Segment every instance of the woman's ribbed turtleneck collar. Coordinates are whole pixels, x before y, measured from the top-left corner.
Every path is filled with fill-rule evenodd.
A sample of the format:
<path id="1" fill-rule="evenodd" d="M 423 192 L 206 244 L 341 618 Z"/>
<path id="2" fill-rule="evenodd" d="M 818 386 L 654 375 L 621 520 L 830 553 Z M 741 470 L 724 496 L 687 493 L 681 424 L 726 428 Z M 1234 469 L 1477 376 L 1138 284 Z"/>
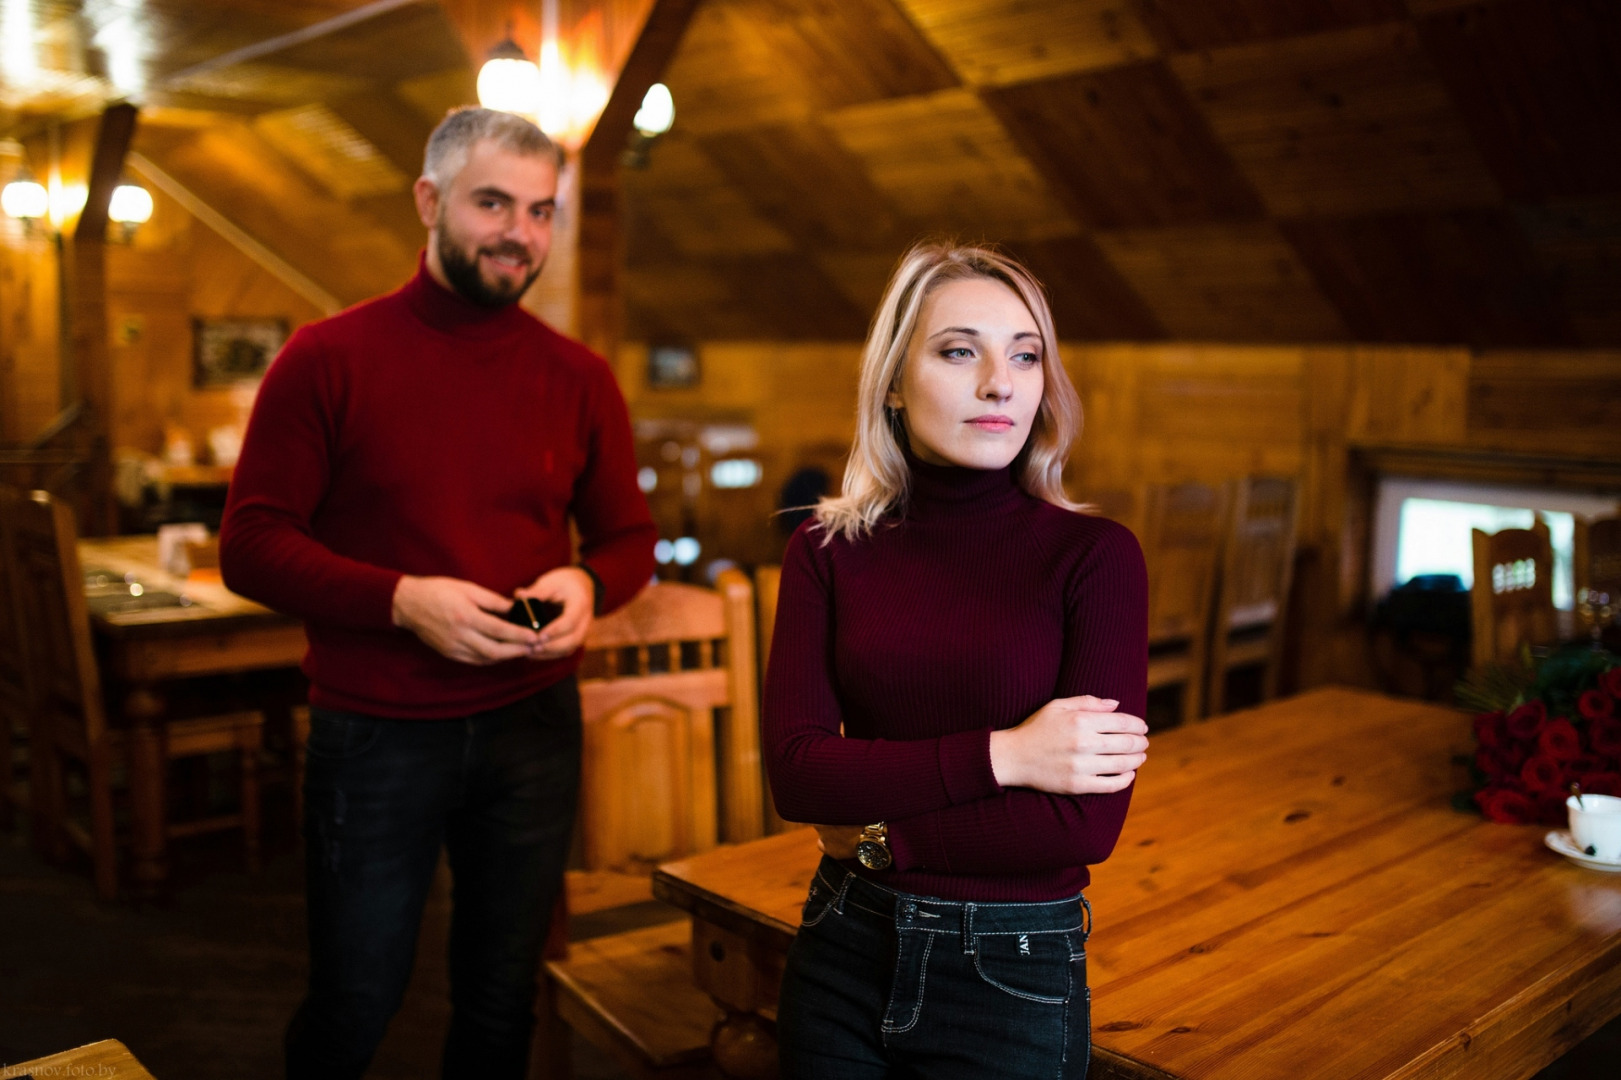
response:
<path id="1" fill-rule="evenodd" d="M 949 465 L 935 465 L 923 462 L 908 447 L 904 452 L 911 474 L 911 484 L 905 518 L 916 521 L 932 521 L 971 518 L 1015 507 L 1024 500 L 1024 493 L 1014 479 L 1011 466 L 992 470 L 981 470 Z"/>
<path id="2" fill-rule="evenodd" d="M 420 254 L 417 273 L 401 290 L 401 294 L 413 314 L 431 328 L 453 336 L 479 340 L 493 340 L 521 330 L 528 316 L 516 302 L 497 308 L 490 308 L 475 303 L 440 284 L 427 269 L 425 251 Z"/>

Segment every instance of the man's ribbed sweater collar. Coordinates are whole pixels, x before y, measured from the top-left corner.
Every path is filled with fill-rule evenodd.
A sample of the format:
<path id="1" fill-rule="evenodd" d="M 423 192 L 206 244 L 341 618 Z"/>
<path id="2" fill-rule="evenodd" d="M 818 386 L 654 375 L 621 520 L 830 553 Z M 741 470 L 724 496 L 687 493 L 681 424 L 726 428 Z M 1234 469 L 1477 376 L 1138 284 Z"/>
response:
<path id="1" fill-rule="evenodd" d="M 426 265 L 426 252 L 419 255 L 419 266 L 416 274 L 398 293 L 416 317 L 431 328 L 450 335 L 472 340 L 494 340 L 522 330 L 532 318 L 517 302 L 493 309 L 481 306 L 444 287 L 431 276 Z"/>

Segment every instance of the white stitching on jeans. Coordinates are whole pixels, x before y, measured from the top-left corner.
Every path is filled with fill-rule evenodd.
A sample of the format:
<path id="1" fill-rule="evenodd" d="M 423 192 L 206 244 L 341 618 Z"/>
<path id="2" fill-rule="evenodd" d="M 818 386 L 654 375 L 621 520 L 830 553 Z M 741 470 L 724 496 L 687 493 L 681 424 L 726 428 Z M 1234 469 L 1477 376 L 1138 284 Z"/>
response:
<path id="1" fill-rule="evenodd" d="M 1067 1000 L 1068 994 L 1056 997 L 1034 995 L 1016 990 L 1003 984 L 987 975 L 980 963 L 980 953 L 976 950 L 971 954 L 974 958 L 974 965 L 977 973 L 986 984 L 1018 998 L 1035 1002 L 1047 1004 L 1063 1003 Z M 1067 977 L 1072 977 L 1067 972 Z"/>
<path id="2" fill-rule="evenodd" d="M 920 1019 L 923 1006 L 926 988 L 927 962 L 934 940 L 932 935 L 925 938 L 925 945 L 920 963 L 920 972 L 917 999 L 912 1018 L 908 1023 L 900 1027 L 893 1027 L 887 1024 L 883 1025 L 884 1033 L 897 1034 L 907 1032 L 917 1024 Z"/>

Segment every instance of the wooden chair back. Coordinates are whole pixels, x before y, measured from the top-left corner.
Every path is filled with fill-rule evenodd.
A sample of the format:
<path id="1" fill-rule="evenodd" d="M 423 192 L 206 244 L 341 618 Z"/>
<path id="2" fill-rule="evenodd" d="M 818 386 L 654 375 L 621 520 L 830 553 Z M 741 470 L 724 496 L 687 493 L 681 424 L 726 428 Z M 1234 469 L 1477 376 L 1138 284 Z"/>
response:
<path id="1" fill-rule="evenodd" d="M 1590 520 L 1577 517 L 1574 524 L 1573 549 L 1573 582 L 1577 595 L 1583 588 L 1592 588 L 1609 594 L 1613 599 L 1621 598 L 1621 515 Z"/>
<path id="2" fill-rule="evenodd" d="M 1149 591 L 1148 620 L 1150 688 L 1181 684 L 1183 721 L 1198 719 L 1204 704 L 1204 684 L 1209 632 L 1227 505 L 1226 487 L 1189 482 L 1149 487 L 1143 500 L 1145 509 L 1143 530 L 1140 535 L 1147 567 Z"/>
<path id="3" fill-rule="evenodd" d="M 678 583 L 653 583 L 622 609 L 592 623 L 580 676 L 584 726 L 581 817 L 584 861 L 588 870 L 646 870 L 654 864 L 729 842 L 758 838 L 763 833 L 762 774 L 759 742 L 753 589 L 741 571 L 723 571 L 714 590 Z"/>
<path id="4" fill-rule="evenodd" d="M 30 752 L 34 763 L 34 810 L 47 852 L 60 859 L 69 840 L 90 852 L 98 892 L 105 898 L 117 894 L 117 873 L 111 789 L 114 750 L 108 729 L 76 542 L 76 528 L 71 507 L 41 490 L 15 502 L 6 532 L 7 549 L 21 626 L 28 628 L 36 725 Z M 63 759 L 73 758 L 85 764 L 90 813 L 87 829 L 67 815 Z"/>
<path id="5" fill-rule="evenodd" d="M 1473 638 L 1472 657 L 1475 665 L 1515 660 L 1523 644 L 1547 644 L 1557 639 L 1557 624 L 1552 598 L 1553 556 L 1548 526 L 1539 520 L 1531 529 L 1505 529 L 1493 534 L 1472 530 L 1474 578 L 1471 594 Z"/>
<path id="6" fill-rule="evenodd" d="M 760 685 L 763 693 L 765 675 L 769 662 L 776 618 L 781 572 L 780 566 L 768 565 L 757 568 L 755 575 L 760 648 L 759 657 Z M 764 772 L 762 776 L 765 825 L 767 833 L 776 834 L 798 826 L 788 822 L 778 814 L 771 792 L 769 778 Z"/>
<path id="7" fill-rule="evenodd" d="M 34 726 L 33 681 L 26 634 L 22 630 L 17 592 L 12 583 L 9 533 L 24 495 L 16 489 L 0 484 L 0 828 L 11 828 L 16 810 L 28 807 L 26 788 L 18 773 L 15 760 L 20 739 Z"/>
<path id="8" fill-rule="evenodd" d="M 1291 477 L 1250 477 L 1232 484 L 1231 507 L 1220 572 L 1210 648 L 1209 715 L 1224 712 L 1227 672 L 1236 667 L 1263 664 L 1262 700 L 1275 698 L 1283 643 L 1284 622 L 1293 568 L 1298 512 L 1297 483 Z"/>

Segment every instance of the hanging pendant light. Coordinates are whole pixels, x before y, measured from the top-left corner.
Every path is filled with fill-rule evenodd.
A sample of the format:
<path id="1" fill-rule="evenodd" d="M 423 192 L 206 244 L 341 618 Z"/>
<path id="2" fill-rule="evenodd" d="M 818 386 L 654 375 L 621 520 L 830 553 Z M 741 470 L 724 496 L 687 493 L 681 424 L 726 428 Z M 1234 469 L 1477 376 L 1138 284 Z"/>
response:
<path id="1" fill-rule="evenodd" d="M 477 91 L 480 104 L 489 109 L 514 113 L 528 117 L 534 117 L 541 102 L 541 71 L 512 38 L 509 31 L 509 36 L 491 50 L 478 76 Z"/>

